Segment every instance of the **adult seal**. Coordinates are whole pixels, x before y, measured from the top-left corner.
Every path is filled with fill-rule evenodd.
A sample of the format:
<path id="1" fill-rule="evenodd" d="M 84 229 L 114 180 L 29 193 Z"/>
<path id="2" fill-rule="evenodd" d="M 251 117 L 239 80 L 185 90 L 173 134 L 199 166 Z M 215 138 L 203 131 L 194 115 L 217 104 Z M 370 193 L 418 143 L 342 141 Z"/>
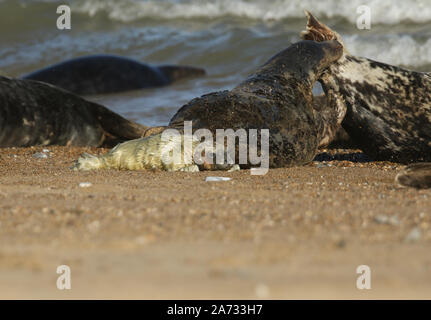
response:
<path id="1" fill-rule="evenodd" d="M 107 146 L 111 147 L 119 142 L 142 137 L 146 127 L 127 120 L 103 106 L 86 100 L 76 95 L 48 84 L 36 81 L 16 79 L 0 76 L 0 147 L 22 147 L 38 145 L 95 146 Z"/>
<path id="2" fill-rule="evenodd" d="M 269 129 L 269 167 L 277 167 L 303 165 L 312 161 L 319 146 L 329 142 L 339 126 L 344 116 L 345 110 L 339 108 L 338 100 L 329 95 L 326 110 L 314 111 L 312 89 L 314 84 L 328 66 L 341 57 L 343 48 L 336 40 L 318 43 L 313 41 L 302 41 L 292 45 L 276 55 L 240 84 L 230 91 L 214 92 L 192 100 L 177 111 L 169 123 L 169 128 L 184 130 L 185 121 L 191 121 L 193 130 L 206 129 L 217 135 L 217 129 L 258 129 Z M 75 168 L 85 170 L 103 168 L 142 169 L 155 168 L 176 171 L 186 166 L 167 167 L 163 165 L 161 150 L 166 142 L 162 142 L 160 133 L 145 138 L 123 143 L 104 156 L 96 157 L 87 155 L 78 159 Z M 183 144 L 183 139 L 178 139 L 177 143 Z"/>
<path id="3" fill-rule="evenodd" d="M 131 59 L 119 56 L 111 55 L 91 55 L 76 58 L 55 64 L 23 76 L 22 79 L 36 80 L 52 84 L 59 87 L 79 95 L 83 95 L 115 93 L 132 90 L 165 86 L 181 79 L 201 76 L 205 75 L 205 70 L 197 67 L 169 65 L 153 66 Z"/>
<path id="4" fill-rule="evenodd" d="M 431 74 L 412 71 L 395 66 L 351 55 L 346 49 L 341 36 L 313 17 L 310 13 L 306 12 L 308 19 L 306 30 L 302 34 L 303 39 L 318 41 L 336 40 L 343 44 L 344 50 L 343 56 L 336 62 L 330 65 L 322 75 L 320 81 L 325 90 L 334 92 L 334 95 L 339 97 L 339 103 L 345 104 L 347 112 L 342 125 L 349 135 L 365 153 L 375 160 L 384 160 L 405 163 L 431 161 Z"/>

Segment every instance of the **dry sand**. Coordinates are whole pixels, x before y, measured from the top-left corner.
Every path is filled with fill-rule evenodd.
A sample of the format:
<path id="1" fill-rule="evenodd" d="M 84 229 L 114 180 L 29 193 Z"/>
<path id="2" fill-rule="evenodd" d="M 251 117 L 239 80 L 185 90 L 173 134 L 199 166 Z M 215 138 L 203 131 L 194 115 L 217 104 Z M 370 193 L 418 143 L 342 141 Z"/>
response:
<path id="1" fill-rule="evenodd" d="M 216 298 L 349 298 L 431 298 L 431 190 L 399 189 L 392 181 L 401 166 L 393 163 L 343 161 L 347 156 L 339 156 L 340 161 L 316 162 L 304 167 L 273 169 L 265 176 L 251 176 L 249 171 L 184 173 L 111 171 L 75 172 L 68 168 L 81 152 L 100 153 L 103 149 L 51 147 L 48 159 L 40 159 L 33 157 L 42 147 L 0 149 L 0 298 L 175 298 L 211 299 Z M 56 288 L 57 266 L 67 264 L 72 272 L 72 289 L 61 291 Z M 356 267 L 366 264 L 371 268 L 371 290 L 357 290 L 356 285 Z M 204 182 L 206 176 L 227 176 L 233 179 L 227 182 Z M 91 182 L 92 186 L 84 188 L 78 185 L 82 182 Z"/>

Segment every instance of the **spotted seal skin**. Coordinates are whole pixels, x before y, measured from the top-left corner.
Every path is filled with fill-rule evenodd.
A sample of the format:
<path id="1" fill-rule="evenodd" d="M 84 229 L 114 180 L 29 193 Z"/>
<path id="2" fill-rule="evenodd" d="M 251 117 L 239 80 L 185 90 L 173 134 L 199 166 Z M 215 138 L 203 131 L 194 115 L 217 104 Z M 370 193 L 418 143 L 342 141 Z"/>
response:
<path id="1" fill-rule="evenodd" d="M 206 75 L 204 69 L 188 66 L 163 65 L 159 66 L 153 66 L 131 59 L 119 56 L 111 55 L 92 55 L 90 56 L 83 56 L 55 64 L 23 76 L 22 79 L 36 80 L 52 84 L 79 95 L 84 95 L 114 93 L 139 89 L 165 86 L 181 79 L 202 76 Z"/>
<path id="2" fill-rule="evenodd" d="M 347 112 L 342 125 L 350 136 L 366 154 L 377 160 L 384 160 L 403 163 L 431 161 L 431 74 L 412 71 L 365 58 L 353 56 L 347 51 L 339 34 L 317 20 L 307 11 L 308 21 L 306 30 L 302 34 L 303 39 L 321 41 L 336 40 L 343 44 L 344 54 L 338 61 L 330 66 L 320 79 L 323 87 L 334 92 L 340 99 L 340 103 L 346 104 Z"/>
<path id="3" fill-rule="evenodd" d="M 127 120 L 101 105 L 86 100 L 71 93 L 42 82 L 27 80 L 16 79 L 0 76 L 0 147 L 22 147 L 38 145 L 95 146 L 93 147 L 104 146 L 111 147 L 119 142 L 140 137 L 144 134 L 146 127 Z"/>
<path id="4" fill-rule="evenodd" d="M 315 82 L 329 65 L 341 57 L 343 48 L 337 41 L 331 41 L 319 43 L 312 41 L 302 41 L 292 45 L 276 55 L 243 82 L 230 91 L 214 92 L 192 100 L 177 111 L 171 120 L 168 127 L 184 131 L 184 121 L 192 121 L 193 130 L 204 128 L 210 130 L 215 137 L 216 129 L 269 129 L 269 167 L 278 167 L 303 165 L 312 161 L 319 146 L 331 140 L 344 116 L 345 110 L 337 109 L 340 105 L 334 103 L 339 100 L 328 97 L 328 110 L 314 111 L 312 89 Z M 115 154 L 127 153 L 132 155 L 126 167 L 132 169 L 139 166 L 135 162 L 144 162 L 144 167 L 150 166 L 154 162 L 159 163 L 162 156 L 160 147 L 153 148 L 160 142 L 160 132 L 166 128 L 160 127 L 152 131 L 148 137 L 132 141 L 123 148 L 119 147 L 109 155 L 110 159 L 115 158 Z M 118 168 L 118 161 L 103 161 L 81 157 L 73 168 L 81 170 L 104 168 Z M 139 150 L 139 157 L 136 151 L 132 154 L 128 150 Z M 147 158 L 148 153 L 157 160 Z M 158 168 L 164 169 L 161 164 Z"/>

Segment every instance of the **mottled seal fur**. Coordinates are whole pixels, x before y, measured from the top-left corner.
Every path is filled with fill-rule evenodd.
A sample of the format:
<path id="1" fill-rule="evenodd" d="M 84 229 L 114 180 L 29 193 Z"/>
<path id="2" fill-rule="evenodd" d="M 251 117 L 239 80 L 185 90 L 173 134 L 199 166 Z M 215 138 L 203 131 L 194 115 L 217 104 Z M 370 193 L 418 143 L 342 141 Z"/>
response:
<path id="1" fill-rule="evenodd" d="M 131 59 L 119 56 L 111 55 L 93 55 L 89 56 L 84 56 L 61 62 L 33 72 L 22 77 L 24 79 L 36 80 L 52 84 L 79 95 L 101 94 L 112 93 L 147 88 L 165 86 L 181 79 L 206 75 L 204 70 L 196 67 L 168 65 L 153 66 Z"/>
<path id="2" fill-rule="evenodd" d="M 327 108 L 319 111 L 314 110 L 312 90 L 314 84 L 325 69 L 342 55 L 342 46 L 336 41 L 318 43 L 313 41 L 302 41 L 292 45 L 276 55 L 243 82 L 230 91 L 214 92 L 192 100 L 177 111 L 169 123 L 169 127 L 182 130 L 185 121 L 191 121 L 194 130 L 205 128 L 216 134 L 216 129 L 269 129 L 269 167 L 278 167 L 303 165 L 312 161 L 319 146 L 330 141 L 338 128 L 345 114 L 345 109 L 339 109 L 340 104 L 335 104 L 338 100 L 329 95 Z M 144 167 L 153 162 L 143 155 L 152 153 L 152 157 L 161 158 L 160 146 L 156 147 L 160 140 L 160 133 L 122 145 L 128 149 L 139 148 L 139 154 L 135 152 L 131 164 L 127 164 L 127 169 L 135 169 L 135 162 L 145 162 Z M 88 164 L 88 160 L 80 158 L 75 165 L 76 169 L 97 168 L 118 168 L 118 161 L 108 162 L 94 159 L 95 166 Z M 120 145 L 108 157 L 113 158 L 115 153 L 123 153 Z"/>
<path id="3" fill-rule="evenodd" d="M 319 148 L 324 149 L 322 148 L 329 149 L 358 149 L 357 145 L 350 137 L 343 127 L 340 124 L 334 135 L 329 136 L 329 143 L 321 143 Z M 327 98 L 325 94 L 320 94 L 322 95 L 317 95 L 313 96 L 313 107 L 316 112 L 328 112 L 331 108 L 327 109 L 328 102 Z M 336 128 L 338 126 L 331 126 L 332 128 Z M 331 119 L 331 117 L 328 118 Z"/>
<path id="4" fill-rule="evenodd" d="M 307 30 L 302 33 L 303 39 L 321 41 L 336 40 L 343 44 L 345 54 L 335 63 L 330 65 L 328 69 L 322 74 L 320 81 L 324 90 L 332 90 L 346 106 L 347 112 L 342 125 L 350 136 L 364 152 L 375 160 L 385 160 L 403 163 L 431 161 L 431 74 L 412 71 L 395 66 L 352 55 L 346 49 L 340 36 L 334 31 L 320 22 L 307 12 L 308 18 Z"/>
<path id="5" fill-rule="evenodd" d="M 98 146 L 112 146 L 119 142 L 141 137 L 144 133 L 146 127 L 127 120 L 101 105 L 86 100 L 71 93 L 48 84 L 36 81 L 15 79 L 0 76 L 0 147 L 20 147 L 36 145 Z"/>

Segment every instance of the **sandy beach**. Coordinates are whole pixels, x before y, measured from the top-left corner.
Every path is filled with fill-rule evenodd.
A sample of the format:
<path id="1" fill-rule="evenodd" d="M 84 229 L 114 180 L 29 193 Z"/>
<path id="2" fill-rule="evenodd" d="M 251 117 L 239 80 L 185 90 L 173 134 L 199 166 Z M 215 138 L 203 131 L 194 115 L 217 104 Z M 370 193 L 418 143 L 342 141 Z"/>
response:
<path id="1" fill-rule="evenodd" d="M 358 151 L 331 151 L 340 153 L 334 161 L 316 162 L 304 167 L 272 169 L 264 176 L 251 176 L 249 170 L 229 173 L 223 172 L 175 173 L 152 171 L 139 172 L 121 171 L 76 172 L 68 169 L 81 152 L 100 153 L 105 149 L 55 147 L 35 148 L 6 148 L 0 150 L 0 298 L 44 298 L 65 299 L 69 298 L 218 299 L 361 298 L 431 298 L 431 257 L 429 249 L 431 241 L 431 190 L 417 190 L 396 187 L 392 180 L 402 165 L 386 162 L 357 162 L 345 161 L 354 157 L 362 159 Z M 57 290 L 58 265 L 68 265 L 71 270 L 72 290 Z M 358 290 L 356 267 L 367 264 L 371 270 L 371 290 Z M 207 176 L 232 177 L 230 182 L 204 182 Z M 35 158 L 35 153 L 45 153 L 48 158 Z M 325 153 L 319 159 L 334 158 Z"/>

